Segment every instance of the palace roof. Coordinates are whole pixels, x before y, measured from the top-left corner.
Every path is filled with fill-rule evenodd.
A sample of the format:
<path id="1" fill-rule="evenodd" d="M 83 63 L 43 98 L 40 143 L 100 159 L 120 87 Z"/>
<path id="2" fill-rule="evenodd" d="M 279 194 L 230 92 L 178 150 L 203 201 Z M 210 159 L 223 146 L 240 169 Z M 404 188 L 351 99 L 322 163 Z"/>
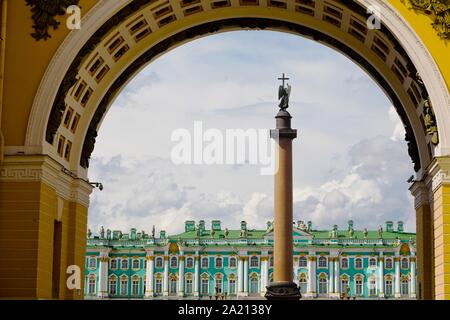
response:
<path id="1" fill-rule="evenodd" d="M 159 237 L 155 237 L 154 228 L 151 235 L 143 231 L 138 233 L 134 227 L 126 234 L 118 230 L 112 231 L 108 229 L 105 234 L 103 228 L 98 236 L 88 235 L 88 246 L 127 247 L 132 246 L 136 247 L 145 246 L 163 246 L 171 242 L 181 243 L 185 246 L 225 245 L 242 246 L 266 245 L 271 246 L 273 242 L 273 223 L 268 221 L 266 230 L 248 229 L 246 221 L 241 221 L 241 229 L 223 229 L 219 220 L 212 221 L 211 229 L 206 229 L 205 221 L 201 220 L 197 225 L 194 221 L 185 221 L 185 232 L 167 236 L 165 231 L 160 231 Z M 335 224 L 331 230 L 313 230 L 311 221 L 306 224 L 299 220 L 293 228 L 293 237 L 294 245 L 299 246 L 309 245 L 333 247 L 349 246 L 354 247 L 366 246 L 389 247 L 396 246 L 406 242 L 415 243 L 416 234 L 404 231 L 403 222 L 398 221 L 396 231 L 392 222 L 387 220 L 384 229 L 380 226 L 378 230 L 357 230 L 353 228 L 353 221 L 349 221 L 346 230 L 340 229 Z"/>

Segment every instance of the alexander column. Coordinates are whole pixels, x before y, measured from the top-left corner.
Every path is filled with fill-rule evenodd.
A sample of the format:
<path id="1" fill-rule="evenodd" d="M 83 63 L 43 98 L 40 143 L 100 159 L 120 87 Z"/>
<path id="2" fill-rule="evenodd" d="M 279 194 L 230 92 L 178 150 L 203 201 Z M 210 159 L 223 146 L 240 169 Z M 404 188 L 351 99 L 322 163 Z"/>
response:
<path id="1" fill-rule="evenodd" d="M 292 140 L 297 137 L 297 130 L 291 128 L 291 115 L 286 110 L 289 106 L 289 100 L 291 89 L 290 85 L 285 86 L 285 80 L 290 80 L 283 74 L 282 78 L 278 79 L 283 81 L 279 88 L 280 109 L 276 117 L 276 129 L 271 130 L 271 138 L 275 140 L 276 144 L 276 162 L 274 208 L 274 271 L 273 282 L 267 288 L 266 298 L 270 300 L 299 300 L 301 296 L 298 286 L 293 281 L 293 195 L 292 172 Z"/>

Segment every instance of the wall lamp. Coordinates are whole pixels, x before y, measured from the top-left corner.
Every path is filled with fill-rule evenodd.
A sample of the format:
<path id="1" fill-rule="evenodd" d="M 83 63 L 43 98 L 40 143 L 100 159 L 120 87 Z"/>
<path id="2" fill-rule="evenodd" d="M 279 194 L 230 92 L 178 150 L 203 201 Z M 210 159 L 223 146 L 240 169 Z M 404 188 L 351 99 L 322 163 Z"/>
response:
<path id="1" fill-rule="evenodd" d="M 98 188 L 101 192 L 103 189 L 103 184 L 99 182 L 89 182 L 89 184 L 95 188 Z"/>

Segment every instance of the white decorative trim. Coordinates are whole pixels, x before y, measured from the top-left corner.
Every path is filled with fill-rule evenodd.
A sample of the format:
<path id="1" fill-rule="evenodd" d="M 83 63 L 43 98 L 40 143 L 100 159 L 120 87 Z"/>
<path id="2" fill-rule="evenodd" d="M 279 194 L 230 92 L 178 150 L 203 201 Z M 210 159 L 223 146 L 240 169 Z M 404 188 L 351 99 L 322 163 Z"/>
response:
<path id="1" fill-rule="evenodd" d="M 428 170 L 427 180 L 426 178 L 427 183 L 430 187 L 430 196 L 443 184 L 450 184 L 450 157 L 437 157 L 434 161 L 430 166 Z"/>

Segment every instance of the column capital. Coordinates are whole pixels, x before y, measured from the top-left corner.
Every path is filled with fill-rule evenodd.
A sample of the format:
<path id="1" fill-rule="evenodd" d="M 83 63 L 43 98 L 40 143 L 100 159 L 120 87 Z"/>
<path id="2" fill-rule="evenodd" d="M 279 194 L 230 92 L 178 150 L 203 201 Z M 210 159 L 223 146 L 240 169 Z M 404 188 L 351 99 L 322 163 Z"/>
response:
<path id="1" fill-rule="evenodd" d="M 316 261 L 317 257 L 316 259 L 316 256 L 308 256 L 308 260 L 313 262 Z"/>
<path id="2" fill-rule="evenodd" d="M 426 183 L 422 181 L 415 181 L 411 186 L 409 189 L 411 193 L 414 198 L 414 205 L 415 209 L 416 209 L 424 205 L 429 204 L 429 188 L 428 188 Z"/>
<path id="3" fill-rule="evenodd" d="M 400 262 L 401 258 L 398 256 L 397 255 L 394 259 L 395 262 Z"/>
<path id="4" fill-rule="evenodd" d="M 148 261 L 150 261 L 154 260 L 154 256 L 152 255 L 153 256 L 148 255 L 144 258 Z"/>

